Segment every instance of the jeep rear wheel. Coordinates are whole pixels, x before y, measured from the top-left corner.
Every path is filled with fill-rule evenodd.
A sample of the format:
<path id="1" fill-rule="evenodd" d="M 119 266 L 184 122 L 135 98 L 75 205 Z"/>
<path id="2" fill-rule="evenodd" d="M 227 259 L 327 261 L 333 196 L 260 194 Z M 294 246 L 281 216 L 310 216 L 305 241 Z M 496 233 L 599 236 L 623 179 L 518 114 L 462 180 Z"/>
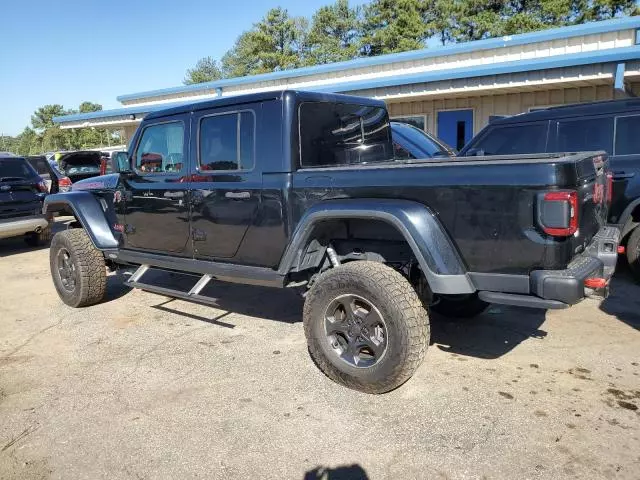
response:
<path id="1" fill-rule="evenodd" d="M 82 307 L 98 303 L 103 299 L 106 288 L 106 271 L 104 258 L 101 252 L 95 248 L 87 234 L 83 229 L 70 229 L 58 233 L 53 237 L 50 250 L 50 265 L 53 282 L 60 297 L 65 304 L 74 307 Z"/>
<path id="2" fill-rule="evenodd" d="M 640 282 L 640 227 L 636 227 L 630 235 L 626 245 L 626 254 L 628 263 L 631 271 L 636 282 Z"/>
<path id="3" fill-rule="evenodd" d="M 304 307 L 304 326 L 310 354 L 317 366 L 331 379 L 348 387 L 367 393 L 385 393 L 398 387 L 409 379 L 423 360 L 429 341 L 429 321 L 427 313 L 410 283 L 398 272 L 384 264 L 366 261 L 356 261 L 331 269 L 320 276 L 307 295 Z"/>

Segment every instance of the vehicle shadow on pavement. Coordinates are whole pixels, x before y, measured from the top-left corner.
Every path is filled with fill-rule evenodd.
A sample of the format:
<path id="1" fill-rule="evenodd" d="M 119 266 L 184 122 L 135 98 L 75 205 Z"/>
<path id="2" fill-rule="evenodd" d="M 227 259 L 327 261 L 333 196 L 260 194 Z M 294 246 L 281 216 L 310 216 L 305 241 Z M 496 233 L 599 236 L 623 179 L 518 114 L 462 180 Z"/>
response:
<path id="1" fill-rule="evenodd" d="M 635 329 L 640 331 L 640 285 L 635 283 L 626 261 L 622 258 L 618 263 L 614 277 L 612 278 L 610 295 L 600 305 L 600 309 L 604 312 L 615 317 Z"/>
<path id="2" fill-rule="evenodd" d="M 499 305 L 491 305 L 486 312 L 477 317 L 460 321 L 453 320 L 434 315 L 431 318 L 431 343 L 441 350 L 455 354 L 486 359 L 495 359 L 511 351 L 522 342 L 530 338 L 542 339 L 548 335 L 546 331 L 540 329 L 546 314 L 546 310 L 511 307 Z"/>
<path id="3" fill-rule="evenodd" d="M 200 294 L 214 300 L 212 307 L 228 312 L 270 320 L 288 323 L 294 323 L 302 321 L 302 312 L 303 300 L 298 293 L 290 289 L 280 289 L 223 282 L 212 280 Z M 159 271 L 149 271 L 145 276 L 144 281 L 160 286 L 188 291 L 198 280 L 197 276 L 179 273 L 170 273 Z M 228 327 L 233 326 L 225 322 L 220 322 L 221 316 L 212 319 L 172 309 L 169 305 L 172 301 L 164 301 L 153 307 L 153 308 Z"/>
<path id="4" fill-rule="evenodd" d="M 369 480 L 369 477 L 364 469 L 358 464 L 351 465 L 339 466 L 334 468 L 324 467 L 318 467 L 305 473 L 303 480 Z"/>

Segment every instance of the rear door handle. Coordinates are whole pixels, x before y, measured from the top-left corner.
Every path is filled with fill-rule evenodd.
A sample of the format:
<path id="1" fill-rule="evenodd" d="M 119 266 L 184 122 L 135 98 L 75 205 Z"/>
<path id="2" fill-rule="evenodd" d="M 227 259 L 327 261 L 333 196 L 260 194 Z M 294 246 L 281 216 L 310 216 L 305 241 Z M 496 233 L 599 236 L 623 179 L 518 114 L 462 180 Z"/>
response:
<path id="1" fill-rule="evenodd" d="M 619 180 L 631 178 L 635 176 L 635 173 L 626 173 L 622 171 L 620 172 L 613 172 L 613 180 Z"/>
<path id="2" fill-rule="evenodd" d="M 251 196 L 250 192 L 246 191 L 242 192 L 226 192 L 225 194 L 225 198 L 234 199 L 247 199 Z"/>

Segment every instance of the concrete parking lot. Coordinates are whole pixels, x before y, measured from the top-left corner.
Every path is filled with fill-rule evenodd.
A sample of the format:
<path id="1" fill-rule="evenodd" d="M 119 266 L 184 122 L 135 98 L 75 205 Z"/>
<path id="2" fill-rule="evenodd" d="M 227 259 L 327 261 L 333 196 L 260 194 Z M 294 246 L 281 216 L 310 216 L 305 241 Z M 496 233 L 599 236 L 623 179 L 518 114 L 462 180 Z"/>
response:
<path id="1" fill-rule="evenodd" d="M 219 299 L 217 308 L 187 303 L 121 286 L 117 275 L 109 277 L 108 298 L 103 304 L 76 311 L 59 302 L 50 279 L 47 249 L 28 249 L 20 239 L 0 241 L 0 479 L 127 479 L 186 478 L 333 479 L 351 478 L 390 479 L 527 478 L 638 479 L 640 468 L 640 286 L 633 285 L 624 270 L 615 276 L 612 296 L 601 305 L 590 299 L 569 310 L 545 312 L 496 306 L 467 325 L 432 319 L 432 342 L 423 365 L 406 385 L 388 394 L 374 397 L 346 389 L 327 380 L 308 357 L 301 321 L 301 300 L 294 292 L 224 284 L 212 285 L 208 293 Z"/>

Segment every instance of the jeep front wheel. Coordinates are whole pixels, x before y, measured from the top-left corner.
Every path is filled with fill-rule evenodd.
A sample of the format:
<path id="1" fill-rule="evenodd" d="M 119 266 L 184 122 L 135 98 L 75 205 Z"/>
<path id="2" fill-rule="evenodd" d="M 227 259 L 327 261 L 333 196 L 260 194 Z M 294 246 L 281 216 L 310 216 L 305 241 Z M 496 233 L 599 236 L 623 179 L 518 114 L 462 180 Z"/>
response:
<path id="1" fill-rule="evenodd" d="M 429 341 L 429 321 L 427 313 L 410 283 L 398 272 L 384 264 L 366 261 L 358 261 L 348 263 L 323 273 L 314 284 L 307 296 L 304 307 L 304 326 L 310 354 L 317 366 L 331 379 L 348 387 L 367 393 L 385 393 L 398 387 L 409 379 L 423 360 Z"/>
<path id="2" fill-rule="evenodd" d="M 95 248 L 87 234 L 83 229 L 70 229 L 57 233 L 53 238 L 50 249 L 50 265 L 53 282 L 56 289 L 63 302 L 72 307 L 82 307 L 91 305 L 99 302 L 103 299 L 106 288 L 106 271 L 104 257 L 100 251 Z"/>

